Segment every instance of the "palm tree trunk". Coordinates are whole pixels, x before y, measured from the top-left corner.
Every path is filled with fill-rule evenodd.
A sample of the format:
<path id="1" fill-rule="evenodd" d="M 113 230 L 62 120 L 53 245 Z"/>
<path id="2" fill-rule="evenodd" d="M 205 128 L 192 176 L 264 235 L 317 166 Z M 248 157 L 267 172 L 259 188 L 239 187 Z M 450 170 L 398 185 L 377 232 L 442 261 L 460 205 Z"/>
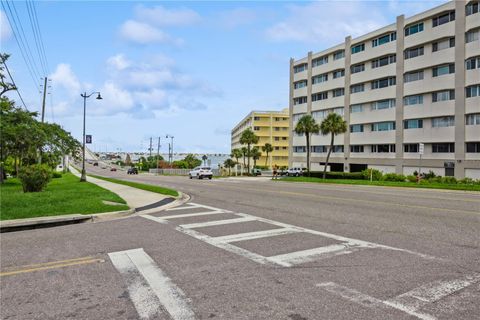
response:
<path id="1" fill-rule="evenodd" d="M 265 165 L 265 167 L 267 167 L 268 155 L 269 154 L 267 150 L 266 154 Z"/>
<path id="2" fill-rule="evenodd" d="M 328 165 L 329 159 L 330 156 L 333 148 L 334 140 L 334 135 L 332 132 L 330 147 L 327 156 L 324 168 L 323 177 L 324 180 L 326 177 L 326 170 Z"/>
<path id="3" fill-rule="evenodd" d="M 307 169 L 308 175 L 310 178 L 310 135 L 307 131 L 305 134 L 306 136 L 307 158 Z"/>
<path id="4" fill-rule="evenodd" d="M 247 171 L 249 175 L 250 172 L 250 156 L 251 152 L 250 148 L 250 144 L 247 144 L 247 148 L 248 152 L 247 157 Z"/>

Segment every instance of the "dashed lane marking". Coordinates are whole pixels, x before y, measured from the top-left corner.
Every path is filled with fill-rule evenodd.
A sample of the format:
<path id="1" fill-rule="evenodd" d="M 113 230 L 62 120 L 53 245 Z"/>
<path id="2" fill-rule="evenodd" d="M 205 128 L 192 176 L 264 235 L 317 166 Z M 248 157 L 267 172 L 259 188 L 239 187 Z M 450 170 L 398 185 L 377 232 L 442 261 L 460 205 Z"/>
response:
<path id="1" fill-rule="evenodd" d="M 316 285 L 332 293 L 337 294 L 346 299 L 361 305 L 372 308 L 384 309 L 396 309 L 415 317 L 424 320 L 436 320 L 435 316 L 419 312 L 422 307 L 440 300 L 454 293 L 464 289 L 473 284 L 480 282 L 480 274 L 468 275 L 458 279 L 442 281 L 436 281 L 421 286 L 391 299 L 385 300 L 381 300 L 352 289 L 339 285 L 333 282 L 327 282 Z"/>
<path id="2" fill-rule="evenodd" d="M 194 314 L 189 305 L 189 301 L 181 289 L 175 285 L 169 277 L 160 269 L 149 255 L 145 253 L 143 248 L 135 249 L 110 253 L 109 256 L 114 266 L 122 275 L 128 285 L 129 294 L 138 314 L 141 319 L 156 319 L 160 317 L 163 312 L 165 309 L 173 320 L 191 320 L 195 319 Z"/>

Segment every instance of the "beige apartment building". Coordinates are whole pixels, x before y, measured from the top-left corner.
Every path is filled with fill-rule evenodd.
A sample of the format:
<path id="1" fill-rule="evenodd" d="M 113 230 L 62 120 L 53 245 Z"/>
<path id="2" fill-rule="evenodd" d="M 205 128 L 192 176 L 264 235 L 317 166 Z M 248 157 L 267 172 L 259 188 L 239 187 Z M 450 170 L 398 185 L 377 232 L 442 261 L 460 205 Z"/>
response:
<path id="1" fill-rule="evenodd" d="M 271 168 L 274 164 L 280 167 L 288 167 L 289 143 L 289 110 L 287 108 L 281 111 L 252 111 L 234 127 L 231 133 L 231 144 L 232 150 L 236 148 L 241 148 L 245 146 L 240 144 L 240 139 L 242 132 L 249 128 L 260 138 L 257 144 L 263 155 L 257 161 L 257 165 L 262 166 L 266 165 Z M 267 160 L 266 153 L 260 148 L 269 142 L 273 147 L 273 151 L 269 154 Z"/>
<path id="2" fill-rule="evenodd" d="M 331 158 L 332 165 L 329 169 L 333 171 L 359 171 L 368 167 L 394 173 L 411 174 L 421 166 L 422 173 L 431 170 L 442 176 L 468 177 L 480 179 L 480 26 L 479 0 L 473 1 L 452 1 L 411 17 L 398 16 L 395 23 L 357 38 L 346 37 L 344 43 L 317 53 L 309 52 L 307 57 L 290 61 L 290 128 L 294 128 L 297 120 L 304 114 L 311 114 L 319 123 L 330 111 L 343 115 L 348 124 L 348 132 L 335 138 L 335 145 Z M 311 144 L 312 171 L 323 169 L 330 137 L 314 134 Z M 305 137 L 297 135 L 290 129 L 290 166 L 306 166 Z"/>

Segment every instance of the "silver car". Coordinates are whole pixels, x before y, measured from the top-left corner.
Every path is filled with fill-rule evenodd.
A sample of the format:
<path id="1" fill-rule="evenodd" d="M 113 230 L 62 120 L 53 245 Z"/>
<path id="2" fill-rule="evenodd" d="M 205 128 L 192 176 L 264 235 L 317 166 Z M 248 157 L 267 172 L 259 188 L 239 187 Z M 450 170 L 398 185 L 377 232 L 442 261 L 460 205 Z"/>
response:
<path id="1" fill-rule="evenodd" d="M 200 166 L 195 168 L 189 172 L 189 178 L 191 179 L 195 177 L 196 178 L 201 179 L 205 178 L 212 179 L 213 175 L 213 173 L 210 167 L 202 167 Z"/>

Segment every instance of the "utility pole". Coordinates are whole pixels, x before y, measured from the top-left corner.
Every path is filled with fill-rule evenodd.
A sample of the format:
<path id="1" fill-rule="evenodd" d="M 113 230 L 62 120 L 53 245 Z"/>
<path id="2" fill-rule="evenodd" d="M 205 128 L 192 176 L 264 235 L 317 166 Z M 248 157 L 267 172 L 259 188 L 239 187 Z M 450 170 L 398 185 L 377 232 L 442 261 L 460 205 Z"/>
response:
<path id="1" fill-rule="evenodd" d="M 44 81 L 43 96 L 42 107 L 41 120 L 42 124 L 44 122 L 45 110 L 46 97 L 47 87 L 47 76 L 45 76 Z"/>
<path id="2" fill-rule="evenodd" d="M 152 137 L 150 137 L 150 143 L 149 152 L 150 158 L 152 155 L 152 149 L 153 151 L 152 146 Z"/>
<path id="3" fill-rule="evenodd" d="M 157 150 L 157 157 L 156 162 L 157 160 L 157 166 L 156 175 L 158 175 L 159 167 L 159 160 L 160 146 L 161 138 L 159 135 L 158 139 Z"/>

